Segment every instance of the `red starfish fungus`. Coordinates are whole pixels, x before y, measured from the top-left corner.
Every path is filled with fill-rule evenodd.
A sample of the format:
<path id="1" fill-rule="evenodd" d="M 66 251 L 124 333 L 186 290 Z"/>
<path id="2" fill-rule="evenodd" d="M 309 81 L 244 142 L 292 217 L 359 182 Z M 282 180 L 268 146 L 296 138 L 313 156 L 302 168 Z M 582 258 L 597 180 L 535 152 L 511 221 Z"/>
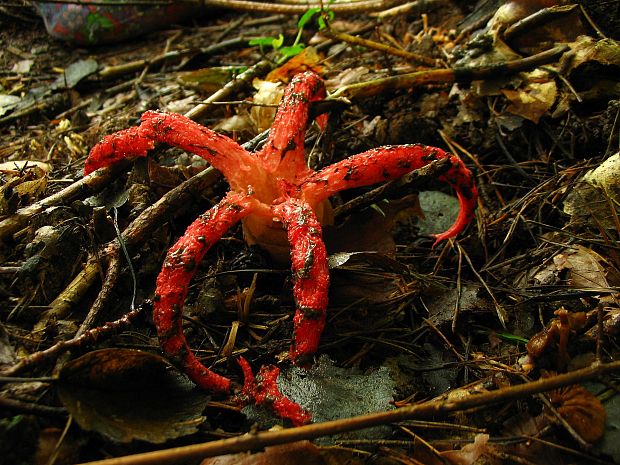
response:
<path id="1" fill-rule="evenodd" d="M 231 139 L 202 126 L 180 115 L 149 111 L 144 114 L 140 125 L 108 136 L 93 148 L 85 164 L 85 174 L 126 157 L 145 156 L 156 142 L 163 142 L 203 157 L 225 176 L 232 191 L 216 206 L 199 217 L 169 251 L 158 279 L 154 302 L 154 320 L 163 349 L 170 356 L 176 359 L 192 379 L 203 388 L 219 391 L 229 391 L 231 381 L 205 368 L 191 352 L 182 331 L 182 309 L 190 281 L 198 264 L 211 245 L 215 242 L 236 222 L 242 220 L 246 238 L 261 243 L 274 253 L 290 244 L 296 310 L 290 356 L 294 363 L 306 363 L 317 349 L 320 336 L 324 326 L 329 280 L 325 247 L 322 240 L 321 224 L 330 214 L 328 198 L 339 191 L 395 179 L 438 159 L 447 158 L 452 162 L 449 170 L 438 178 L 455 188 L 460 205 L 460 212 L 453 226 L 443 233 L 436 235 L 436 243 L 460 233 L 472 219 L 477 197 L 473 176 L 460 159 L 437 148 L 420 145 L 385 146 L 352 156 L 316 172 L 307 167 L 304 152 L 304 138 L 309 115 L 310 103 L 325 97 L 323 81 L 313 72 L 296 75 L 287 88 L 264 147 L 255 153 L 248 152 Z M 246 380 L 244 392 L 249 393 L 252 380 Z M 250 372 L 246 361 L 243 369 L 247 379 Z M 320 124 L 326 124 L 326 114 L 318 118 Z M 269 240 L 275 233 L 281 237 Z"/>

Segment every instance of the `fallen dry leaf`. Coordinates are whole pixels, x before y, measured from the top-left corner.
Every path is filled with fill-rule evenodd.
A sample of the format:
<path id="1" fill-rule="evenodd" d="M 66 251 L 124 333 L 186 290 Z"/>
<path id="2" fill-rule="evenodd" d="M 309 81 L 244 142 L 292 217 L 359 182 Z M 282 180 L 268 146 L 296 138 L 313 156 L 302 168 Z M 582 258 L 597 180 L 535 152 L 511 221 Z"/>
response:
<path id="1" fill-rule="evenodd" d="M 554 265 L 558 271 L 566 270 L 570 271 L 569 283 L 572 287 L 582 289 L 600 288 L 603 289 L 609 288 L 609 284 L 606 277 L 606 272 L 602 264 L 607 262 L 604 258 L 592 250 L 579 245 L 576 245 L 556 255 L 553 259 Z"/>
<path id="2" fill-rule="evenodd" d="M 538 123 L 541 117 L 546 115 L 555 102 L 557 92 L 556 83 L 550 80 L 547 82 L 531 82 L 516 90 L 505 89 L 501 90 L 504 95 L 511 103 L 506 110 L 511 113 L 517 115 L 534 122 Z"/>
<path id="3" fill-rule="evenodd" d="M 620 197 L 620 153 L 616 153 L 605 160 L 597 167 L 589 171 L 584 175 L 582 180 L 573 185 L 564 204 L 564 212 L 570 215 L 573 223 L 585 223 L 594 228 L 616 229 L 616 218 L 620 213 L 618 206 Z"/>
<path id="4" fill-rule="evenodd" d="M 127 349 L 102 349 L 87 354 L 66 364 L 59 374 L 58 393 L 63 404 L 83 429 L 96 431 L 116 441 L 125 442 L 140 440 L 156 443 L 194 433 L 198 427 L 205 419 L 202 415 L 209 395 L 198 389 L 186 378 L 172 368 L 162 357 L 142 351 Z"/>
<path id="5" fill-rule="evenodd" d="M 574 385 L 553 391 L 549 395 L 549 399 L 556 408 L 558 412 L 583 439 L 589 443 L 593 443 L 601 439 L 605 431 L 606 410 L 598 398 L 584 387 L 579 385 Z"/>
<path id="6" fill-rule="evenodd" d="M 284 92 L 284 87 L 278 82 L 273 82 L 265 80 L 255 79 L 253 85 L 257 91 L 253 98 L 253 102 L 258 106 L 253 106 L 250 111 L 250 116 L 258 134 L 270 128 L 276 113 L 276 108 L 272 105 L 277 105 L 280 101 Z"/>
<path id="7" fill-rule="evenodd" d="M 296 74 L 307 71 L 314 71 L 315 73 L 322 74 L 324 67 L 320 63 L 322 59 L 315 47 L 306 47 L 298 54 L 286 62 L 286 63 L 272 71 L 267 75 L 266 80 L 271 81 L 278 81 L 287 82 Z"/>

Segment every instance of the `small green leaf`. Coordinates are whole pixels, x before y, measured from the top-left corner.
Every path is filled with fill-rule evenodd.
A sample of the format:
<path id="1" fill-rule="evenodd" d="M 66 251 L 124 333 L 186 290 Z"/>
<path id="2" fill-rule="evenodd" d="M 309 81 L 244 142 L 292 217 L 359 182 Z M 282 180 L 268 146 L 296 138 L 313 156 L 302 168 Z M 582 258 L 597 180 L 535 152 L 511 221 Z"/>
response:
<path id="1" fill-rule="evenodd" d="M 87 24 L 89 28 L 93 28 L 96 24 L 97 25 L 104 29 L 112 29 L 114 25 L 113 24 L 110 19 L 97 13 L 90 13 L 87 17 Z"/>
<path id="2" fill-rule="evenodd" d="M 527 344 L 528 340 L 528 339 L 525 338 L 514 334 L 502 332 L 496 333 L 496 335 L 502 339 L 507 341 Z"/>
<path id="3" fill-rule="evenodd" d="M 288 58 L 293 57 L 299 54 L 304 49 L 304 45 L 302 44 L 296 44 L 298 45 L 289 46 L 280 48 L 279 51 L 282 55 Z"/>
<path id="4" fill-rule="evenodd" d="M 298 29 L 303 29 L 308 22 L 309 21 L 317 14 L 320 14 L 321 10 L 321 9 L 317 7 L 318 8 L 311 8 L 306 11 L 300 18 L 298 22 Z"/>
<path id="5" fill-rule="evenodd" d="M 277 39 L 274 38 L 271 43 L 271 44 L 274 50 L 278 50 L 283 44 L 284 40 L 284 36 L 281 34 L 280 33 Z"/>
<path id="6" fill-rule="evenodd" d="M 253 46 L 257 45 L 262 47 L 265 46 L 272 46 L 274 40 L 277 40 L 273 37 L 262 37 L 258 38 L 254 38 L 249 40 L 249 46 Z"/>
<path id="7" fill-rule="evenodd" d="M 319 30 L 322 30 L 328 27 L 328 23 L 332 21 L 334 21 L 333 20 L 335 16 L 334 12 L 331 10 L 326 10 L 325 12 L 327 16 L 327 21 L 323 15 L 320 16 L 317 20 L 319 26 Z"/>

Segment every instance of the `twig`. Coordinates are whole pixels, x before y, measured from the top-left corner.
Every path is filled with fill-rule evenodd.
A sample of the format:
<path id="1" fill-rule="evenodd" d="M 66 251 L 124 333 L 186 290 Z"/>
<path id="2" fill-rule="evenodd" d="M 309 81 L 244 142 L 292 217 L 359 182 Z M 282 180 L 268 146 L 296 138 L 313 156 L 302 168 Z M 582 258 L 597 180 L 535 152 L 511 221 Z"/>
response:
<path id="1" fill-rule="evenodd" d="M 604 374 L 620 370 L 620 361 L 604 364 L 598 364 L 568 373 L 490 392 L 480 393 L 462 398 L 449 398 L 447 394 L 438 399 L 393 410 L 293 428 L 277 431 L 269 431 L 205 443 L 91 462 L 87 465 L 154 465 L 175 464 L 220 455 L 255 450 L 270 446 L 305 440 L 397 422 L 405 420 L 443 417 L 450 413 L 526 397 L 537 393 L 549 391 L 598 377 Z"/>
<path id="2" fill-rule="evenodd" d="M 116 284 L 120 271 L 119 248 L 119 242 L 112 242 L 105 250 L 103 254 L 104 258 L 108 263 L 107 271 L 100 291 L 75 336 L 78 337 L 93 327 L 100 312 L 105 306 Z M 131 310 L 134 309 L 132 305 Z"/>
<path id="3" fill-rule="evenodd" d="M 324 2 L 309 2 L 297 5 L 291 4 L 282 4 L 263 2 L 259 2 L 240 0 L 203 0 L 205 5 L 245 11 L 269 13 L 292 14 L 292 15 L 303 14 L 311 8 L 316 7 L 323 8 Z M 404 2 L 401 0 L 361 0 L 359 1 L 342 2 L 329 5 L 329 9 L 337 13 L 360 13 L 383 10 Z"/>
<path id="4" fill-rule="evenodd" d="M 463 257 L 463 251 L 461 247 L 457 247 L 457 251 L 458 261 L 457 265 L 456 288 L 456 293 L 454 305 L 454 310 L 451 327 L 453 334 L 457 334 L 457 326 L 458 320 L 461 310 L 461 301 L 463 292 L 462 277 L 462 273 L 463 269 L 462 265 Z"/>
<path id="5" fill-rule="evenodd" d="M 437 65 L 437 61 L 434 59 L 426 56 L 400 49 L 377 42 L 362 38 L 349 34 L 328 29 L 320 32 L 333 39 L 342 41 L 350 44 L 359 45 L 371 49 L 376 50 L 400 57 L 412 62 L 421 64 L 433 67 Z"/>
<path id="6" fill-rule="evenodd" d="M 211 103 L 219 101 L 226 100 L 231 94 L 247 84 L 255 77 L 262 75 L 268 71 L 273 67 L 272 63 L 266 60 L 262 60 L 246 70 L 227 83 L 227 84 L 208 98 L 202 103 L 185 113 L 185 116 L 191 119 L 195 119 L 201 116 L 209 107 Z"/>
<path id="7" fill-rule="evenodd" d="M 309 2 L 305 4 L 281 4 L 266 2 L 258 2 L 242 0 L 186 0 L 178 3 L 193 4 L 197 6 L 214 7 L 259 13 L 275 13 L 295 15 L 305 13 L 310 8 L 323 6 L 321 2 Z M 403 2 L 403 0 L 360 0 L 334 4 L 329 7 L 332 11 L 339 13 L 361 13 L 386 9 Z M 67 4 L 113 6 L 146 5 L 144 6 L 170 5 L 176 2 L 163 0 L 92 0 L 87 3 L 82 0 L 46 0 L 51 3 Z"/>
<path id="8" fill-rule="evenodd" d="M 579 4 L 580 9 L 581 13 L 588 23 L 596 33 L 599 38 L 602 39 L 607 39 L 607 37 L 603 32 L 593 20 L 587 11 L 582 4 Z"/>
<path id="9" fill-rule="evenodd" d="M 372 13 L 368 16 L 374 17 L 380 20 L 397 16 L 402 16 L 416 14 L 411 12 L 417 8 L 423 8 L 427 9 L 431 6 L 446 3 L 446 0 L 415 0 L 417 1 L 407 2 L 376 13 Z"/>
<path id="10" fill-rule="evenodd" d="M 118 244 L 122 252 L 124 257 L 127 261 L 127 263 L 132 281 L 132 296 L 130 304 L 130 308 L 132 311 L 135 307 L 135 303 L 137 291 L 137 282 L 136 275 L 130 255 L 123 240 L 122 235 L 118 223 L 118 210 L 115 206 L 113 208 L 114 215 L 113 220 L 114 227 L 117 235 Z M 120 269 L 120 264 L 118 268 Z"/>
<path id="11" fill-rule="evenodd" d="M 69 416 L 66 421 L 65 425 L 60 436 L 57 441 L 51 454 L 47 461 L 46 465 L 55 465 L 56 462 L 61 453 L 61 447 L 67 436 L 73 422 L 73 416 Z"/>
<path id="12" fill-rule="evenodd" d="M 70 312 L 81 300 L 99 276 L 104 276 L 98 259 L 98 255 L 93 254 L 89 256 L 84 267 L 65 289 L 49 304 L 48 308 L 41 316 L 35 328 L 45 328 L 48 321 L 52 318 L 61 319 L 66 317 Z"/>
<path id="13" fill-rule="evenodd" d="M 166 52 L 149 59 L 145 59 L 137 60 L 119 65 L 113 66 L 106 66 L 97 73 L 98 76 L 105 79 L 140 70 L 147 66 L 158 65 L 166 61 L 174 59 L 179 59 L 189 55 L 200 54 L 208 56 L 229 48 L 243 45 L 247 45 L 249 38 L 242 36 L 220 42 L 210 46 L 197 49 L 193 48 L 180 50 L 175 50 Z"/>
<path id="14" fill-rule="evenodd" d="M 455 356 L 455 357 L 459 359 L 461 363 L 464 363 L 465 361 L 464 357 L 458 351 L 446 336 L 442 332 L 432 321 L 432 320 L 428 318 L 423 318 L 424 322 L 440 339 L 446 348 L 450 350 Z"/>
<path id="15" fill-rule="evenodd" d="M 508 319 L 508 316 L 506 311 L 497 299 L 494 293 L 483 278 L 476 269 L 466 251 L 462 248 L 458 242 L 455 242 L 457 247 L 459 251 L 463 256 L 469 265 L 471 270 L 478 279 L 489 295 L 493 301 L 498 318 L 503 327 L 506 328 L 506 323 Z"/>
<path id="16" fill-rule="evenodd" d="M 67 413 L 65 409 L 60 407 L 55 407 L 37 404 L 4 397 L 0 397 L 0 408 L 3 409 L 10 410 L 22 413 L 34 414 L 39 416 L 66 417 Z"/>
<path id="17" fill-rule="evenodd" d="M 526 179 L 531 180 L 532 178 L 518 163 L 512 155 L 506 146 L 503 140 L 500 132 L 499 123 L 497 125 L 497 129 L 495 132 L 495 139 L 502 152 L 508 160 L 518 173 Z"/>
<path id="18" fill-rule="evenodd" d="M 578 6 L 577 4 L 570 4 L 568 5 L 558 5 L 541 9 L 530 15 L 518 21 L 511 25 L 504 31 L 503 36 L 504 40 L 509 41 L 515 37 L 523 34 L 540 25 L 553 20 L 559 17 L 565 16 L 572 13 Z"/>
<path id="19" fill-rule="evenodd" d="M 597 306 L 597 327 L 596 348 L 596 360 L 599 364 L 602 359 L 603 344 L 604 332 L 604 304 L 600 301 Z"/>
<path id="20" fill-rule="evenodd" d="M 515 74 L 519 72 L 537 67 L 554 61 L 570 48 L 566 45 L 560 45 L 544 52 L 525 58 L 487 66 L 475 67 L 463 67 L 448 69 L 428 70 L 394 76 L 343 86 L 330 95 L 329 99 L 346 98 L 350 99 L 374 96 L 387 90 L 410 89 L 429 84 L 448 84 L 456 82 L 468 82 L 492 77 L 495 78 Z"/>
<path id="21" fill-rule="evenodd" d="M 2 376 L 7 376 L 12 377 L 26 369 L 33 366 L 55 357 L 70 350 L 70 349 L 94 343 L 119 332 L 130 326 L 135 318 L 147 307 L 151 306 L 150 301 L 145 301 L 142 305 L 129 312 L 119 319 L 114 321 L 105 323 L 104 325 L 87 331 L 73 339 L 59 342 L 49 348 L 29 355 L 23 358 L 16 364 L 2 372 Z"/>
<path id="22" fill-rule="evenodd" d="M 541 403 L 545 405 L 551 414 L 554 418 L 570 435 L 579 445 L 582 449 L 586 449 L 589 444 L 581 436 L 571 425 L 557 410 L 552 404 L 550 400 L 546 396 L 541 393 L 535 395 Z M 522 378 L 526 378 L 524 375 Z"/>

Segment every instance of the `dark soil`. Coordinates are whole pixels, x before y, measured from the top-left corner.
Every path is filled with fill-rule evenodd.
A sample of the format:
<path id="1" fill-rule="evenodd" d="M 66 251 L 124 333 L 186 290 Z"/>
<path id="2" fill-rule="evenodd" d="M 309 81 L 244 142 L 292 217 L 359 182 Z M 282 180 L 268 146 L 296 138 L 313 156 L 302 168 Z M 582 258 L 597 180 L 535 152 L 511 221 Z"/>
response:
<path id="1" fill-rule="evenodd" d="M 437 68 L 482 67 L 537 54 L 540 44 L 570 44 L 571 49 L 534 70 L 472 81 L 417 83 L 333 104 L 326 133 L 310 127 L 306 145 L 313 169 L 381 145 L 422 143 L 443 148 L 459 155 L 476 174 L 480 196 L 476 219 L 459 238 L 432 249 L 433 238 L 421 231 L 416 195 L 419 190 L 447 190 L 431 176 L 375 200 L 372 207 L 354 210 L 325 230 L 330 253 L 358 251 L 333 270 L 327 324 L 319 350 L 337 366 L 371 373 L 388 366 L 394 383 L 394 402 L 399 407 L 444 395 L 455 402 L 474 393 L 488 393 L 617 359 L 620 272 L 617 176 L 585 188 L 581 178 L 620 149 L 620 48 L 612 39 L 604 41 L 577 8 L 559 24 L 530 26 L 525 35 L 536 41 L 500 41 L 501 33 L 483 27 L 503 2 L 431 2 L 426 6 L 377 21 L 364 13 L 334 16 L 333 28 L 437 60 Z M 104 135 L 136 125 L 143 111 L 158 108 L 185 114 L 232 79 L 227 70 L 209 88 L 192 84 L 186 72 L 217 67 L 249 68 L 265 58 L 280 59 L 271 49 L 248 45 L 248 38 L 284 36 L 289 45 L 296 35 L 298 16 L 212 9 L 197 19 L 114 44 L 85 47 L 50 38 L 32 6 L 18 1 L 0 7 L 0 97 L 20 97 L 17 109 L 0 103 L 0 324 L 0 448 L 0 463 L 77 463 L 223 439 L 271 427 L 244 416 L 233 395 L 205 397 L 189 386 L 195 409 L 175 421 L 189 423 L 204 414 L 188 431 L 124 442 L 86 414 L 68 421 L 76 391 L 67 388 L 67 367 L 79 373 L 81 384 L 111 392 L 127 378 L 134 389 L 174 396 L 149 382 L 143 385 L 133 379 L 159 379 L 161 366 L 149 359 L 130 366 L 100 368 L 104 375 L 71 364 L 96 350 L 132 349 L 161 354 L 148 303 L 167 250 L 197 216 L 218 202 L 229 188 L 216 174 L 187 187 L 169 207 L 149 219 L 151 226 L 140 223 L 148 207 L 204 169 L 206 163 L 177 149 L 158 147 L 150 157 L 122 165 L 98 186 L 88 186 L 50 206 L 46 200 L 81 179 L 86 154 Z M 604 376 L 545 395 L 526 394 L 470 410 L 438 414 L 433 425 L 415 420 L 390 425 L 380 438 L 341 440 L 337 452 L 324 450 L 320 460 L 353 463 L 612 463 L 620 454 L 613 444 L 613 420 L 619 371 L 610 367 Z M 277 362 L 286 370 L 294 307 L 290 269 L 256 245 L 246 245 L 240 227 L 235 227 L 209 251 L 194 280 L 185 305 L 185 337 L 204 363 L 240 386 L 244 381 L 235 360 L 241 354 L 256 368 Z M 332 91 L 345 84 L 347 71 L 355 82 L 430 69 L 405 58 L 324 37 L 313 20 L 303 31 L 301 42 L 316 46 L 321 62 L 316 65 Z M 258 135 L 247 104 L 257 91 L 248 83 L 198 117 L 200 123 L 213 128 L 238 115 L 246 122 L 220 130 L 244 143 Z M 581 2 L 600 32 L 617 39 L 619 3 Z M 125 316 L 133 303 L 139 308 L 125 321 L 17 370 L 19 360 Z M 94 59 L 97 67 L 69 86 L 57 82 L 69 65 Z M 481 458 L 440 457 L 430 450 L 457 451 L 475 439 Z M 120 248 L 108 258 L 118 230 L 137 234 L 126 240 L 131 268 Z M 581 61 L 577 35 L 583 35 L 600 47 Z M 337 208 L 367 190 L 355 190 L 332 200 Z M 514 2 L 535 10 L 555 2 Z M 36 202 L 44 202 L 35 214 L 23 213 Z M 40 168 L 24 168 L 23 161 L 40 162 Z M 145 419 L 140 427 L 149 431 L 155 420 Z M 232 321 L 239 323 L 236 337 L 230 337 Z M 227 42 L 231 44 L 213 52 L 209 47 Z M 168 365 L 163 371 L 183 375 Z M 113 278 L 110 263 L 119 265 Z M 120 67 L 143 59 L 136 67 Z"/>

